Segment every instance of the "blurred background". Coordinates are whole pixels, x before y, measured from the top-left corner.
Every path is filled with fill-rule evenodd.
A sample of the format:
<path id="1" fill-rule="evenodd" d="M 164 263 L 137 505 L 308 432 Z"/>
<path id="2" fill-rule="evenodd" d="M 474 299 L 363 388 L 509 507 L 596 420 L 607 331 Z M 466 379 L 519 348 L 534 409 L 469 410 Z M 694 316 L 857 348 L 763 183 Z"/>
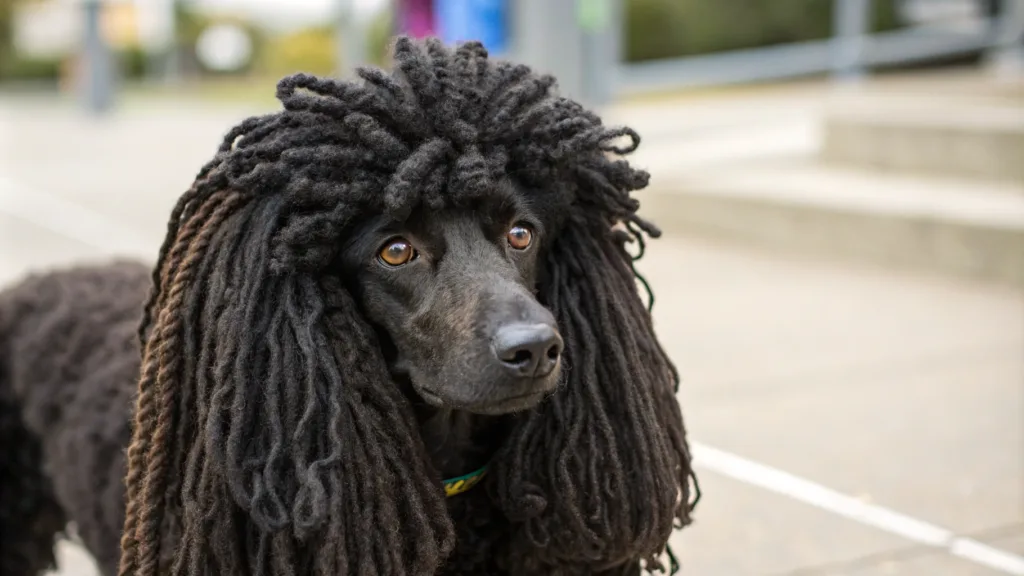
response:
<path id="1" fill-rule="evenodd" d="M 0 0 L 0 285 L 54 266 L 120 256 L 154 260 L 170 208 L 230 127 L 250 114 L 275 109 L 274 83 L 293 71 L 349 76 L 358 64 L 387 65 L 387 47 L 394 34 L 436 35 L 448 42 L 479 38 L 496 56 L 520 60 L 559 77 L 561 90 L 599 110 L 609 124 L 629 124 L 645 138 L 632 160 L 653 173 L 640 210 L 663 228 L 665 237 L 651 245 L 641 267 L 656 292 L 655 326 L 683 376 L 680 394 L 704 494 L 693 525 L 672 540 L 685 575 L 1024 575 L 1024 0 Z M 73 544 L 62 543 L 60 574 L 95 574 L 88 556 Z"/>

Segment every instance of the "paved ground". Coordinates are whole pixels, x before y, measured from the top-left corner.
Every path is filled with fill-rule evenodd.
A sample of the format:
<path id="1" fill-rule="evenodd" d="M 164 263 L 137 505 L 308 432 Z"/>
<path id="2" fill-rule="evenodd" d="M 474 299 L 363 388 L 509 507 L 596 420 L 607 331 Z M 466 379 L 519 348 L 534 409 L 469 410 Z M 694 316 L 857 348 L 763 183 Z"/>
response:
<path id="1" fill-rule="evenodd" d="M 655 309 L 658 330 L 685 378 L 680 397 L 693 439 L 704 494 L 695 525 L 677 537 L 676 550 L 689 575 L 822 575 L 877 576 L 895 574 L 947 576 L 1024 574 L 1024 294 L 1007 289 L 799 260 L 670 237 L 654 243 L 642 267 L 659 296 Z M 148 258 L 162 236 L 166 211 L 219 141 L 220 134 L 248 111 L 203 108 L 129 109 L 106 121 L 93 121 L 52 103 L 0 100 L 0 285 L 34 268 L 121 254 Z M 652 109 L 619 110 L 617 117 L 651 129 L 652 154 L 680 154 L 680 162 L 719 162 L 774 146 L 790 149 L 814 146 L 818 94 L 812 91 L 757 99 L 691 103 L 668 118 Z M 90 575 L 88 559 L 67 545 L 61 574 Z"/>

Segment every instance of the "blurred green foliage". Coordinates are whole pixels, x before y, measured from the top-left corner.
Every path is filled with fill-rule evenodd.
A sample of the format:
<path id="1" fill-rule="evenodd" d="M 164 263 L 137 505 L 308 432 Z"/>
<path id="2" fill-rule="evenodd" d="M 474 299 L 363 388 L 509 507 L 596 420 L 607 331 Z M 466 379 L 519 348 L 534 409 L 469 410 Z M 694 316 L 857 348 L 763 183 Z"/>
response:
<path id="1" fill-rule="evenodd" d="M 266 38 L 265 48 L 254 66 L 258 72 L 276 76 L 281 76 L 300 71 L 320 75 L 329 75 L 335 71 L 337 58 L 336 50 L 335 31 L 331 26 L 320 26 L 294 31 Z"/>
<path id="2" fill-rule="evenodd" d="M 59 77 L 63 64 L 63 58 L 51 57 L 43 58 L 37 57 L 29 58 L 20 56 L 15 52 L 13 44 L 15 11 L 18 5 L 34 0 L 0 0 L 0 81 L 15 79 L 22 80 L 52 80 Z"/>
<path id="3" fill-rule="evenodd" d="M 64 60 L 60 58 L 28 58 L 9 55 L 0 62 L 0 80 L 19 80 L 32 81 L 43 80 L 47 81 L 54 80 L 60 76 Z"/>
<path id="4" fill-rule="evenodd" d="M 145 50 L 140 47 L 130 47 L 119 50 L 114 54 L 119 66 L 121 77 L 132 79 L 139 79 L 145 76 L 149 62 L 149 58 Z"/>
<path id="5" fill-rule="evenodd" d="M 177 20 L 176 37 L 176 47 L 185 72 L 196 72 L 213 75 L 235 75 L 248 73 L 253 70 L 265 52 L 267 40 L 266 34 L 261 29 L 245 19 L 231 14 L 216 14 L 200 12 L 191 6 L 189 2 L 178 1 L 174 6 Z M 252 44 L 252 54 L 248 63 L 240 69 L 232 72 L 224 72 L 207 69 L 196 55 L 195 47 L 197 41 L 205 29 L 216 24 L 230 24 L 238 26 L 248 35 Z"/>
<path id="6" fill-rule="evenodd" d="M 256 64 L 257 71 L 275 76 L 279 76 L 300 71 L 324 75 L 330 75 L 336 72 L 338 62 L 337 29 L 332 25 L 306 28 L 267 39 L 263 56 Z M 365 56 L 371 64 L 382 65 L 387 60 L 389 44 L 393 34 L 392 16 L 390 11 L 381 11 L 370 21 L 365 34 Z"/>
<path id="7" fill-rule="evenodd" d="M 300 71 L 322 75 L 333 75 L 338 68 L 337 29 L 331 25 L 315 26 L 265 38 L 264 49 L 254 65 L 254 71 L 276 77 Z M 368 62 L 379 65 L 384 64 L 388 54 L 389 43 L 393 34 L 391 11 L 381 11 L 370 21 L 365 34 L 365 52 Z"/>
<path id="8" fill-rule="evenodd" d="M 13 46 L 13 25 L 15 10 L 18 4 L 26 3 L 34 0 L 0 0 L 0 80 L 45 81 L 55 80 L 60 77 L 65 66 L 72 57 L 56 56 L 48 57 L 18 55 Z M 145 74 L 147 62 L 147 54 L 140 47 L 130 47 L 117 50 L 113 55 L 118 64 L 121 75 L 128 78 L 140 78 Z M 70 4 L 68 9 L 73 9 L 78 5 Z"/>
<path id="9" fill-rule="evenodd" d="M 829 0 L 626 0 L 625 49 L 627 61 L 638 61 L 703 54 L 722 51 L 828 38 L 833 30 L 833 2 Z M 882 31 L 898 27 L 896 0 L 872 0 L 872 31 Z"/>
<path id="10" fill-rule="evenodd" d="M 12 44 L 13 24 L 14 0 L 0 0 L 0 79 L 7 77 L 13 50 Z"/>
<path id="11" fill-rule="evenodd" d="M 391 10 L 385 10 L 378 13 L 370 23 L 366 34 L 367 44 L 367 57 L 370 62 L 376 65 L 384 65 L 390 53 L 390 43 L 394 35 L 394 18 Z"/>

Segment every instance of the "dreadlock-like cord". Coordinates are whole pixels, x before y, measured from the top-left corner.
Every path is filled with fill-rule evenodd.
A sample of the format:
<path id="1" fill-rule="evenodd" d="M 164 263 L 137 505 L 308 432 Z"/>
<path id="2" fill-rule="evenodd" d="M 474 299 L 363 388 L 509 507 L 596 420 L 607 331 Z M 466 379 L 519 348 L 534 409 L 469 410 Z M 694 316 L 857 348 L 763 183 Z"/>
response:
<path id="1" fill-rule="evenodd" d="M 167 481 L 167 465 L 173 457 L 174 428 L 178 396 L 181 392 L 179 371 L 182 362 L 180 346 L 182 323 L 181 307 L 187 291 L 197 289 L 192 284 L 193 274 L 203 256 L 211 237 L 225 217 L 230 214 L 241 200 L 240 195 L 212 195 L 180 231 L 178 246 L 187 245 L 188 249 L 177 268 L 158 322 L 160 329 L 153 347 L 147 347 L 147 354 L 155 354 L 157 358 L 156 391 L 156 419 L 152 429 L 143 490 L 140 496 L 142 503 L 139 511 L 138 530 L 138 570 L 144 574 L 155 574 L 158 570 L 160 539 L 159 532 L 163 518 Z M 173 249 L 171 262 L 177 261 Z"/>
<path id="2" fill-rule="evenodd" d="M 153 387 L 151 386 L 157 367 L 155 362 L 145 362 L 143 374 L 140 380 L 140 393 L 136 410 L 135 435 L 128 451 L 128 469 L 126 479 L 126 517 L 122 545 L 121 574 L 134 573 L 137 540 L 133 539 L 135 534 L 137 519 L 138 493 L 142 486 L 145 469 L 144 462 L 151 438 L 147 433 L 138 433 L 139 430 L 148 430 L 152 419 L 155 413 Z M 154 295 L 166 296 L 166 292 L 159 292 L 159 286 L 168 284 L 179 259 L 181 251 L 180 248 L 173 256 L 158 264 L 157 269 L 161 271 L 161 282 L 154 286 Z M 189 237 L 194 233 L 194 229 L 188 233 Z"/>
<path id="3" fill-rule="evenodd" d="M 199 496 L 200 477 L 199 470 L 207 466 L 203 442 L 192 442 L 191 450 L 177 449 L 178 462 L 175 469 L 182 470 L 181 476 L 172 475 L 168 485 L 168 492 L 172 497 L 169 502 L 176 507 L 167 512 L 180 524 L 179 549 L 185 552 L 175 558 L 172 574 L 202 574 L 201 561 L 209 540 L 195 532 L 195 526 L 209 526 L 207 519 L 219 507 L 218 500 L 204 501 Z M 181 398 L 181 421 L 178 432 L 178 445 L 184 447 L 195 438 L 204 437 L 209 406 L 209 392 L 212 375 L 210 367 L 217 343 L 215 331 L 207 331 L 198 340 L 192 332 L 185 333 L 185 356 L 188 362 L 183 375 L 194 375 L 196 387 L 183 386 Z M 215 305 L 203 306 L 209 294 L 222 294 L 227 286 L 223 275 L 212 274 L 218 260 L 208 252 L 197 273 L 198 278 L 206 279 L 203 290 L 192 290 L 185 307 L 187 321 L 192 325 L 212 325 L 224 308 Z M 226 246 L 231 253 L 240 241 L 240 235 L 232 233 L 231 227 L 222 226 L 212 238 L 211 244 Z M 252 202 L 238 207 L 234 217 L 243 220 L 252 209 Z M 197 501 L 201 502 L 198 506 L 190 504 Z"/>
<path id="4" fill-rule="evenodd" d="M 126 494 L 126 512 L 122 543 L 122 553 L 119 574 L 133 574 L 135 569 L 138 540 L 134 538 L 138 519 L 139 494 L 142 489 L 146 467 L 145 463 L 152 439 L 148 433 L 135 433 L 127 451 Z M 171 219 L 175 224 L 168 229 L 173 231 L 173 243 L 170 238 L 163 244 L 169 248 L 162 250 L 154 274 L 156 280 L 151 288 L 150 301 L 144 310 L 159 309 L 169 293 L 160 287 L 168 286 L 175 275 L 182 256 L 198 226 L 197 221 L 180 236 L 177 226 L 186 204 L 185 200 L 195 199 L 197 188 L 193 187 L 178 204 Z M 149 345 L 155 339 L 143 339 L 143 364 L 135 412 L 134 430 L 149 430 L 156 413 L 154 383 L 159 367 Z M 143 319 L 140 336 L 144 335 L 148 321 L 148 313 Z M 207 212 L 214 208 L 210 205 Z"/>
<path id="5" fill-rule="evenodd" d="M 129 454 L 129 471 L 126 481 L 126 489 L 129 506 L 126 515 L 124 538 L 135 537 L 122 553 L 121 573 L 151 573 L 156 570 L 160 542 L 158 533 L 162 519 L 160 511 L 165 493 L 165 467 L 171 451 L 170 436 L 177 391 L 173 384 L 178 358 L 176 348 L 179 328 L 176 315 L 196 262 L 220 220 L 231 208 L 231 202 L 223 203 L 217 198 L 207 203 L 182 227 L 163 267 L 162 282 L 170 288 L 160 291 L 161 314 L 155 332 L 146 344 L 136 418 L 136 437 Z"/>

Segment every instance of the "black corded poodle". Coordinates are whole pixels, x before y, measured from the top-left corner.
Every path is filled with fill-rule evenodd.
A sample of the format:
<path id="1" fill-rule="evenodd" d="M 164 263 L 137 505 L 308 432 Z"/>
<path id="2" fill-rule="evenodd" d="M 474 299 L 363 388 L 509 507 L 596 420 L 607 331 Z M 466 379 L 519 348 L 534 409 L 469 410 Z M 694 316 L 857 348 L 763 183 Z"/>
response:
<path id="1" fill-rule="evenodd" d="M 394 53 L 395 71 L 360 70 L 361 84 L 294 75 L 277 86 L 284 111 L 247 120 L 227 134 L 218 152 L 175 206 L 150 282 L 140 266 L 125 263 L 37 276 L 0 296 L 0 530 L 0 573 L 13 576 L 34 573 L 51 561 L 52 535 L 71 519 L 103 569 L 123 575 L 634 574 L 657 569 L 672 528 L 687 525 L 696 496 L 686 435 L 675 393 L 679 377 L 654 334 L 626 245 L 660 233 L 637 215 L 630 192 L 646 186 L 648 175 L 613 157 L 635 150 L 640 138 L 630 129 L 609 129 L 578 104 L 553 93 L 554 79 L 515 64 L 491 61 L 479 42 L 448 49 L 437 41 L 398 39 Z M 510 317 L 531 321 L 510 337 Z M 128 334 L 141 312 L 137 338 Z M 530 347 L 543 331 L 543 348 Z"/>

